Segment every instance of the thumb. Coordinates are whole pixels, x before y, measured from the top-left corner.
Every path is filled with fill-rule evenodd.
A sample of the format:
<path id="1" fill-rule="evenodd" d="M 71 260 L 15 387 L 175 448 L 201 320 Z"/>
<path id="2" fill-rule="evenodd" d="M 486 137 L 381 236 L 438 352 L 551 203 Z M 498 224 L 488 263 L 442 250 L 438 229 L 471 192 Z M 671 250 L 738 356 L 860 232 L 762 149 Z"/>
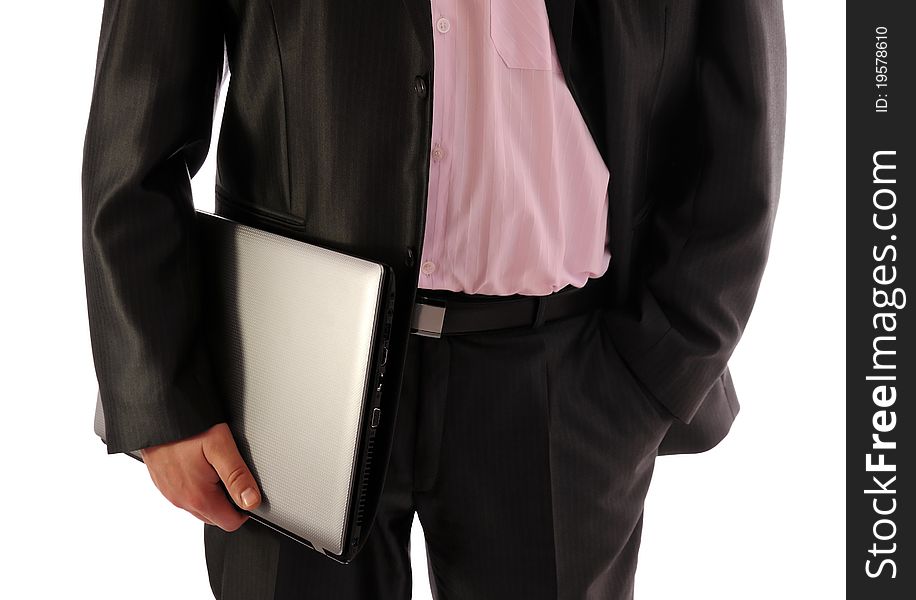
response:
<path id="1" fill-rule="evenodd" d="M 240 507 L 247 510 L 255 509 L 261 503 L 261 496 L 256 482 L 240 453 L 228 427 L 225 427 L 225 434 L 210 440 L 211 444 L 204 446 L 204 455 L 216 471 L 233 501 Z"/>

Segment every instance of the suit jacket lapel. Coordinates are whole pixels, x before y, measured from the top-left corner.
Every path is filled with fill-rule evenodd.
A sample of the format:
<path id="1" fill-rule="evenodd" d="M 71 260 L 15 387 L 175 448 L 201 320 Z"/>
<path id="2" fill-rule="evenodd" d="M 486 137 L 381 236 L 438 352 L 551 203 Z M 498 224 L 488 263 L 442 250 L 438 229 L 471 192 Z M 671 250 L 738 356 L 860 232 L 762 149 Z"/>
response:
<path id="1" fill-rule="evenodd" d="M 568 61 L 575 4 L 575 0 L 545 0 L 551 30 L 554 40 L 559 62 L 565 72 L 568 72 Z"/>
<path id="2" fill-rule="evenodd" d="M 566 71 L 575 3 L 575 0 L 545 0 L 550 25 L 560 63 Z M 401 0 L 409 14 L 421 45 L 428 59 L 432 64 L 433 56 L 432 39 L 431 35 L 432 27 L 431 7 L 430 0 Z"/>

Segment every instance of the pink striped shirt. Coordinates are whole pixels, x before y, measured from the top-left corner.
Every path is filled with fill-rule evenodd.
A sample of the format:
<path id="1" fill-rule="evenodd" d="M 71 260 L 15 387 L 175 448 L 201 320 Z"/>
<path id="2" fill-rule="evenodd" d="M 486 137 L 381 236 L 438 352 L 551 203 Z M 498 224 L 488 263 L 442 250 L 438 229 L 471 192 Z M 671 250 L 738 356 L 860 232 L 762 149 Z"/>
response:
<path id="1" fill-rule="evenodd" d="M 425 238 L 418 287 L 494 295 L 546 295 L 570 284 L 581 288 L 589 278 L 604 274 L 611 258 L 606 244 L 609 172 L 565 83 L 557 58 L 544 0 L 431 0 L 434 46 L 432 143 Z"/>

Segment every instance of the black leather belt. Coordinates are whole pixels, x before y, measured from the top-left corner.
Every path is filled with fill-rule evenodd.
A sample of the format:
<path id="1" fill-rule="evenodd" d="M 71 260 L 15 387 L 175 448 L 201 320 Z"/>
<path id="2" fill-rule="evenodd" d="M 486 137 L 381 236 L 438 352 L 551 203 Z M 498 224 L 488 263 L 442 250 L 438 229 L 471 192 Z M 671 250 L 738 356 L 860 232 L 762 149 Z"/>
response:
<path id="1" fill-rule="evenodd" d="M 570 285 L 551 294 L 542 296 L 516 295 L 501 296 L 474 294 L 445 290 L 418 288 L 412 318 L 411 333 L 431 337 L 446 335 L 466 334 L 522 327 L 536 327 L 547 322 L 583 313 L 608 303 L 606 277 L 589 279 L 581 289 Z"/>

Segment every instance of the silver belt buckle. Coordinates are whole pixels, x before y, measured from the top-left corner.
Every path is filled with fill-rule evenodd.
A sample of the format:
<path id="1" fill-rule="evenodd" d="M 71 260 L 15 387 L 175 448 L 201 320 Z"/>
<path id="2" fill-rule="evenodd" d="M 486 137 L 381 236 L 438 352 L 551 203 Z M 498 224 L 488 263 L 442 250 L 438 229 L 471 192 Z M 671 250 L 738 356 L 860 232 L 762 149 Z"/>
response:
<path id="1" fill-rule="evenodd" d="M 414 309 L 412 314 L 411 333 L 423 336 L 437 338 L 441 337 L 446 307 L 442 305 L 429 303 L 434 301 L 427 299 L 422 299 L 415 302 Z"/>

